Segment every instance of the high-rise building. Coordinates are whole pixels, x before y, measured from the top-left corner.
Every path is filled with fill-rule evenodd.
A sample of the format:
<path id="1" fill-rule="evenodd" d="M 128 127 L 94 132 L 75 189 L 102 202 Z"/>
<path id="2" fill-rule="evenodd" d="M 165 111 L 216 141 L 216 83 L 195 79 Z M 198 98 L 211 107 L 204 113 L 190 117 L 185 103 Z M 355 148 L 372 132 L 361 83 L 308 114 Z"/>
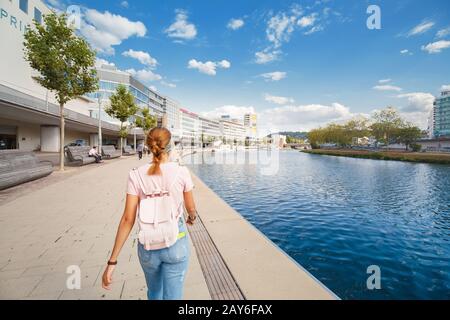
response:
<path id="1" fill-rule="evenodd" d="M 168 97 L 164 97 L 164 113 L 162 122 L 162 126 L 170 130 L 172 135 L 172 140 L 175 142 L 180 142 L 182 134 L 181 129 L 181 120 L 182 114 L 181 116 L 180 106 L 178 102 Z"/>
<path id="2" fill-rule="evenodd" d="M 257 125 L 257 115 L 255 114 L 245 114 L 244 117 L 244 125 L 246 129 L 246 135 L 248 140 L 249 138 L 249 141 L 253 141 L 257 140 L 258 136 Z"/>
<path id="3" fill-rule="evenodd" d="M 450 90 L 446 90 L 442 92 L 440 97 L 436 99 L 434 103 L 433 124 L 434 137 L 438 138 L 441 137 L 450 137 Z"/>
<path id="4" fill-rule="evenodd" d="M 429 140 L 434 138 L 434 106 L 433 108 L 430 112 L 428 120 L 428 125 L 427 132 Z"/>

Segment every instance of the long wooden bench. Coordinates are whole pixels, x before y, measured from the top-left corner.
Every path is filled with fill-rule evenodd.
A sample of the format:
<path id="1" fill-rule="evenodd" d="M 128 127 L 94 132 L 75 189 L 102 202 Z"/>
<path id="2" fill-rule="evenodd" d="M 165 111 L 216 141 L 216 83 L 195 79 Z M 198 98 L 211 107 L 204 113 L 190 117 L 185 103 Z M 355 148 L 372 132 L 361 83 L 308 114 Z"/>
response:
<path id="1" fill-rule="evenodd" d="M 136 153 L 131 146 L 127 145 L 123 147 L 123 155 L 128 156 L 135 155 Z"/>
<path id="2" fill-rule="evenodd" d="M 106 146 L 102 146 L 102 155 L 104 158 L 105 159 L 110 159 L 119 158 L 121 155 L 119 150 L 115 150 L 117 149 L 112 145 L 104 145 Z"/>
<path id="3" fill-rule="evenodd" d="M 93 157 L 89 157 L 89 152 L 91 148 L 90 146 L 69 146 L 67 147 L 66 148 L 66 153 L 69 165 L 81 165 L 79 166 L 95 163 L 95 158 Z"/>
<path id="4" fill-rule="evenodd" d="M 53 171 L 53 164 L 49 161 L 40 161 L 33 152 L 27 152 L 15 150 L 0 150 L 0 190 L 6 189 L 23 183 L 41 178 L 50 175 Z"/>

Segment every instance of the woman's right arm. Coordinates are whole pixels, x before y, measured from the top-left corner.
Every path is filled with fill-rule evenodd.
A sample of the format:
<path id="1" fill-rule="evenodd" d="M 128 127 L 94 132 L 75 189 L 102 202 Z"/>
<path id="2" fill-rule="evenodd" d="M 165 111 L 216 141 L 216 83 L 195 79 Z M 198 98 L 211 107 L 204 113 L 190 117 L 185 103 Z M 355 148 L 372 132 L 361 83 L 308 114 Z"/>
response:
<path id="1" fill-rule="evenodd" d="M 186 210 L 188 214 L 188 218 L 187 223 L 191 225 L 192 225 L 196 218 L 197 212 L 192 191 L 188 191 L 190 192 L 184 192 L 183 194 L 184 198 L 184 202 Z"/>

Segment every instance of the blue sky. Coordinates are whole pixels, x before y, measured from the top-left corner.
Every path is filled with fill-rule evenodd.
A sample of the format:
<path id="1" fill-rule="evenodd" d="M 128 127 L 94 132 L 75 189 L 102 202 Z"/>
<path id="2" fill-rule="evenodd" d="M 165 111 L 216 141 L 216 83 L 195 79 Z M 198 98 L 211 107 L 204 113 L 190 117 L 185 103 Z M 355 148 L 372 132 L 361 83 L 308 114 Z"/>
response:
<path id="1" fill-rule="evenodd" d="M 63 10 L 69 5 L 80 5 L 83 15 L 80 31 L 98 52 L 98 57 L 134 74 L 147 84 L 179 101 L 184 108 L 213 117 L 226 113 L 237 117 L 248 111 L 258 112 L 263 130 L 306 130 L 334 121 L 343 121 L 360 114 L 369 115 L 375 110 L 390 105 L 397 107 L 407 119 L 425 128 L 433 99 L 441 89 L 450 84 L 450 0 L 403 0 L 375 1 L 353 0 L 287 1 L 252 0 L 232 1 L 219 0 L 211 1 L 120 1 L 75 1 L 47 0 L 48 4 Z M 369 5 L 378 5 L 381 10 L 381 30 L 368 30 L 366 23 L 369 16 L 366 12 Z"/>

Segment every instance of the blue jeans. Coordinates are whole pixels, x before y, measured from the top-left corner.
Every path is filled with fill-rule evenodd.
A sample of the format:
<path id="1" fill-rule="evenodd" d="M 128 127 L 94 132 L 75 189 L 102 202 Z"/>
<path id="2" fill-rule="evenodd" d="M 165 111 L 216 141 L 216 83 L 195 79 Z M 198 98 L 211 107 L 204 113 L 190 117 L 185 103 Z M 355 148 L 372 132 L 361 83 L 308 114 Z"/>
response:
<path id="1" fill-rule="evenodd" d="M 171 247 L 158 250 L 145 250 L 144 246 L 139 243 L 138 248 L 138 254 L 140 263 L 145 275 L 148 290 L 147 293 L 148 300 L 182 300 L 183 294 L 185 275 L 187 270 L 190 252 L 188 238 L 188 234 L 179 240 Z M 179 224 L 180 232 L 187 232 L 183 218 L 180 218 Z"/>

